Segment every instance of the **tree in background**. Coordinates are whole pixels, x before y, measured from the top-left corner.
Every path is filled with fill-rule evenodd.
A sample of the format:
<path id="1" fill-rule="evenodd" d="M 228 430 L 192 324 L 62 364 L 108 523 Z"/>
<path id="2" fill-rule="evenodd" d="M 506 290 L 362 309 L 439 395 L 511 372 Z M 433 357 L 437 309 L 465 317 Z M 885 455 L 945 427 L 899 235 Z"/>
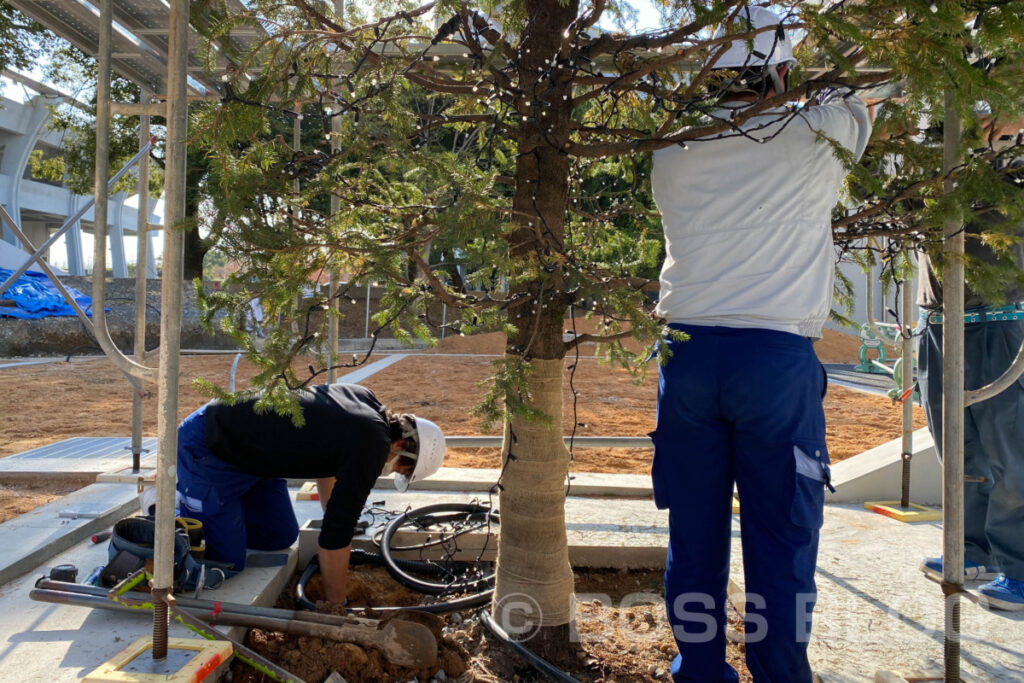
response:
<path id="1" fill-rule="evenodd" d="M 540 629 L 531 645 L 549 656 L 564 656 L 573 584 L 566 543 L 564 504 L 570 456 L 562 442 L 564 359 L 584 341 L 601 341 L 613 360 L 638 370 L 664 329 L 652 316 L 650 294 L 660 255 L 660 228 L 649 190 L 650 152 L 707 136 L 745 135 L 735 126 L 775 106 L 797 126 L 800 107 L 811 107 L 828 88 L 850 88 L 877 102 L 879 135 L 851 177 L 847 206 L 836 209 L 835 236 L 844 250 L 870 237 L 893 238 L 895 260 L 903 246 L 920 244 L 950 213 L 963 216 L 982 202 L 1019 217 L 1022 196 L 1013 184 L 990 182 L 1001 173 L 997 159 L 1020 152 L 1018 139 L 1001 151 L 976 122 L 964 142 L 965 162 L 955 170 L 959 188 L 952 196 L 942 196 L 941 154 L 917 122 L 942 120 L 943 88 L 953 88 L 958 115 L 975 123 L 975 104 L 987 101 L 993 120 L 1019 116 L 1023 99 L 1015 47 L 1024 35 L 1022 2 L 936 3 L 897 2 L 769 3 L 790 28 L 804 33 L 792 86 L 801 104 L 789 103 L 790 94 L 764 98 L 731 122 L 710 116 L 719 99 L 721 74 L 706 66 L 734 40 L 751 40 L 752 28 L 737 18 L 743 2 L 658 1 L 664 28 L 640 34 L 600 30 L 602 22 L 628 26 L 628 4 L 608 0 L 517 0 L 478 7 L 447 1 L 422 6 L 381 0 L 338 17 L 320 0 L 252 1 L 245 16 L 227 16 L 211 29 L 211 39 L 236 24 L 256 24 L 268 33 L 242 63 L 220 106 L 204 109 L 195 119 L 201 147 L 211 150 L 210 174 L 226 216 L 222 247 L 242 268 L 232 277 L 237 294 L 220 293 L 204 300 L 209 312 L 228 309 L 227 328 L 262 367 L 263 403 L 295 415 L 289 390 L 317 379 L 323 366 L 300 378 L 290 367 L 294 356 L 316 350 L 328 316 L 315 316 L 294 297 L 311 275 L 338 271 L 386 289 L 376 321 L 403 337 L 427 337 L 438 327 L 428 304 L 444 302 L 453 332 L 499 329 L 507 334 L 506 356 L 497 363 L 480 414 L 506 424 L 499 491 L 502 516 L 495 608 L 511 627 Z M 240 321 L 254 294 L 282 321 L 259 353 Z M 295 149 L 284 136 L 268 136 L 277 118 L 298 115 L 319 125 L 324 140 Z M 598 333 L 562 336 L 576 314 L 594 317 Z M 629 336 L 648 346 L 636 357 L 620 343 Z M 331 316 L 337 302 L 320 295 L 314 305 Z M 341 207 L 336 214 L 324 209 L 332 196 Z"/>
<path id="2" fill-rule="evenodd" d="M 0 71 L 7 69 L 22 71 L 30 70 L 48 50 L 53 43 L 59 40 L 45 29 L 42 25 L 27 17 L 4 1 L 0 0 Z"/>

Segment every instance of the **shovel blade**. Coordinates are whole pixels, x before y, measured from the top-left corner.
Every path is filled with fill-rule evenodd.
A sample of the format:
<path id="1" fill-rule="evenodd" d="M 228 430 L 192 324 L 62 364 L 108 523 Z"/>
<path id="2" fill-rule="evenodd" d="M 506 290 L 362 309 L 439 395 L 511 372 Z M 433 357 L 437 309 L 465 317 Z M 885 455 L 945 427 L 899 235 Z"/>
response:
<path id="1" fill-rule="evenodd" d="M 427 626 L 417 623 L 396 619 L 387 623 L 382 631 L 383 638 L 382 647 L 388 660 L 395 664 L 412 668 L 421 668 L 433 666 L 437 662 L 438 654 L 438 647 L 436 638 Z"/>

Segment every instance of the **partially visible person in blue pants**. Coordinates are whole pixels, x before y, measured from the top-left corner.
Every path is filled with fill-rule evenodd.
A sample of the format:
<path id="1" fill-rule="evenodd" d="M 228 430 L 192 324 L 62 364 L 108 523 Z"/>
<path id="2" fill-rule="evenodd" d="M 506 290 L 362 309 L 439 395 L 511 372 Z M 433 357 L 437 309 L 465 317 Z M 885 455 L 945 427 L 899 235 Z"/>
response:
<path id="1" fill-rule="evenodd" d="M 978 588 L 982 604 L 1001 610 L 1024 611 L 1024 377 L 998 395 L 967 407 L 964 416 L 964 510 L 964 579 L 990 581 Z M 971 391 L 997 380 L 1010 367 L 1024 339 L 1024 303 L 992 305 L 968 286 L 965 292 L 964 351 L 964 387 Z M 919 383 L 929 428 L 941 458 L 943 381 L 942 366 L 942 290 L 930 258 L 925 253 L 920 257 L 919 300 L 925 326 L 918 348 Z M 969 225 L 965 250 L 973 259 L 990 264 L 998 263 L 999 257 L 974 235 L 985 226 Z M 1024 302 L 1024 288 L 1009 280 L 1002 293 L 1007 302 Z M 925 558 L 921 570 L 942 579 L 942 557 Z M 1024 263 L 1024 247 L 1017 245 L 1015 255 L 1018 267 Z"/>
<path id="2" fill-rule="evenodd" d="M 298 526 L 285 479 L 264 477 L 248 473 L 217 457 L 206 444 L 206 405 L 191 414 L 178 427 L 178 490 L 183 493 L 182 503 L 184 511 L 203 522 L 207 544 L 211 550 L 211 559 L 231 565 L 235 573 L 245 569 L 247 549 L 262 550 L 278 550 L 289 546 L 298 538 Z"/>
<path id="3" fill-rule="evenodd" d="M 352 539 L 366 500 L 378 477 L 396 472 L 395 485 L 399 491 L 439 470 L 445 454 L 445 439 L 436 424 L 411 414 L 396 415 L 388 411 L 370 390 L 358 385 L 337 383 L 299 390 L 295 394 L 304 423 L 297 427 L 290 417 L 255 410 L 256 399 L 230 404 L 212 400 L 185 419 L 178 428 L 177 484 L 183 514 L 203 523 L 207 543 L 206 558 L 224 565 L 227 574 L 245 569 L 247 549 L 270 550 L 287 547 L 297 539 L 298 526 L 285 478 L 316 479 L 324 514 L 318 554 L 327 600 L 344 604 Z"/>
<path id="4" fill-rule="evenodd" d="M 716 52 L 708 66 L 723 93 L 719 107 L 709 114 L 708 122 L 735 122 L 722 134 L 655 151 L 651 187 L 662 218 L 666 247 L 657 311 L 674 334 L 688 334 L 689 340 L 666 339 L 671 358 L 660 370 L 657 421 L 652 474 L 656 505 L 670 510 L 670 534 L 665 581 L 667 610 L 679 651 L 670 669 L 674 681 L 735 682 L 738 674 L 725 660 L 726 594 L 731 548 L 731 503 L 734 483 L 740 494 L 744 572 L 748 596 L 746 661 L 756 683 L 812 683 L 807 651 L 815 594 L 814 576 L 828 467 L 822 404 L 826 378 L 812 348 L 831 310 L 835 258 L 830 221 L 846 171 L 833 145 L 844 147 L 848 158 L 860 159 L 872 128 L 865 104 L 851 93 L 835 93 L 803 108 L 772 107 L 739 123 L 735 118 L 759 99 L 788 91 L 788 72 L 794 61 L 790 41 L 777 16 L 764 7 L 741 6 L 733 32 L 755 36 L 734 41 Z"/>
<path id="5" fill-rule="evenodd" d="M 756 681 L 809 681 L 812 675 L 805 655 L 816 593 L 813 579 L 828 471 L 822 399 L 826 388 L 825 375 L 808 338 L 772 330 L 672 325 L 691 337 L 688 341 L 670 343 L 673 358 L 661 369 L 653 473 L 657 506 L 669 508 L 671 533 L 665 578 L 668 614 L 681 653 L 672 669 L 680 681 L 737 681 L 737 674 L 725 661 L 725 606 L 731 539 L 731 506 L 734 481 L 741 501 L 742 549 L 747 594 L 747 664 Z"/>

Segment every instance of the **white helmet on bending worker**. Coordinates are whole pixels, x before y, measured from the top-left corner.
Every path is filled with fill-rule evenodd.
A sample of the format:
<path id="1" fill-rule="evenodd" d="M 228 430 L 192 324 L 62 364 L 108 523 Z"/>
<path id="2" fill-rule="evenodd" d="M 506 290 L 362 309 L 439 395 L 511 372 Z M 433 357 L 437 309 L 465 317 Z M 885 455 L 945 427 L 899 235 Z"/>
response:
<path id="1" fill-rule="evenodd" d="M 713 48 L 709 61 L 713 70 L 720 72 L 727 70 L 734 73 L 724 79 L 723 91 L 733 93 L 753 93 L 760 96 L 768 94 L 770 85 L 778 94 L 788 90 L 788 69 L 796 64 L 791 41 L 777 15 L 767 8 L 756 6 L 746 6 L 739 9 L 733 20 L 733 33 L 741 35 L 759 31 L 754 37 L 733 40 L 720 55 L 719 48 Z M 725 36 L 727 32 L 724 27 L 717 32 L 718 37 Z M 775 26 L 776 30 L 762 30 Z M 781 75 L 782 66 L 786 68 Z"/>
<path id="2" fill-rule="evenodd" d="M 398 455 L 416 461 L 411 474 L 397 473 L 395 477 L 395 488 L 404 493 L 412 483 L 426 478 L 437 472 L 443 461 L 446 451 L 444 434 L 435 423 L 411 414 L 402 414 L 399 419 L 402 431 L 402 438 L 410 443 L 411 448 L 398 450 Z"/>

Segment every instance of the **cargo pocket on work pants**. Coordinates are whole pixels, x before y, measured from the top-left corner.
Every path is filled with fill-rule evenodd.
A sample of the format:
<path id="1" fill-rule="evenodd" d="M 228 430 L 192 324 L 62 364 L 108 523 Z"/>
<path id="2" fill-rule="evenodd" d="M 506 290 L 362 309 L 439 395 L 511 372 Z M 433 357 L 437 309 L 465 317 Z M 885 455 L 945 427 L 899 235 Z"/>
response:
<path id="1" fill-rule="evenodd" d="M 793 453 L 795 468 L 795 487 L 791 510 L 791 521 L 802 528 L 819 529 L 823 524 L 823 507 L 826 486 L 832 491 L 827 451 L 824 444 L 801 442 L 793 445 Z"/>
<path id="2" fill-rule="evenodd" d="M 209 484 L 200 482 L 189 482 L 180 489 L 182 511 L 184 515 L 201 519 L 214 517 L 222 508 L 219 496 L 215 487 Z"/>

